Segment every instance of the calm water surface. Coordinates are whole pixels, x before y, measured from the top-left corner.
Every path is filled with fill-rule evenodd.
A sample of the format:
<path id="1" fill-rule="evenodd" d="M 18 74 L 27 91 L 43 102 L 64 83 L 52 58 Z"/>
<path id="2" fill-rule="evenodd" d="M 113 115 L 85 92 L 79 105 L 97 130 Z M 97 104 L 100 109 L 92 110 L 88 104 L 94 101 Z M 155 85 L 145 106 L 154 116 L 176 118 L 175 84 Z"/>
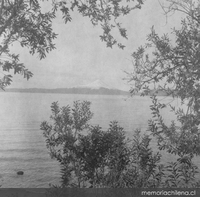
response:
<path id="1" fill-rule="evenodd" d="M 59 102 L 61 106 L 68 105 L 72 105 L 74 100 L 87 100 L 92 102 L 91 110 L 94 114 L 91 124 L 99 124 L 104 129 L 108 128 L 109 122 L 115 120 L 117 120 L 121 126 L 125 128 L 128 136 L 132 136 L 134 129 L 139 128 L 144 131 L 147 127 L 147 121 L 152 117 L 149 108 L 151 101 L 149 97 L 142 97 L 136 96 L 129 98 L 125 96 L 86 95 L 54 94 L 15 93 L 1 92 L 0 97 L 1 108 L 0 113 L 0 183 L 1 187 L 48 187 L 49 183 L 59 184 L 60 171 L 57 161 L 51 159 L 46 148 L 44 139 L 40 127 L 40 123 L 45 120 L 48 121 L 51 113 L 50 108 L 51 103 L 55 101 Z M 174 115 L 167 110 L 163 112 L 166 122 L 170 122 L 171 120 L 175 119 Z M 171 102 L 172 98 L 159 97 L 159 99 L 166 103 Z M 17 176 L 16 172 L 23 169 L 24 173 L 24 176 Z M 177 106 L 179 102 L 176 100 L 171 103 Z M 168 160 L 166 155 L 166 160 Z"/>

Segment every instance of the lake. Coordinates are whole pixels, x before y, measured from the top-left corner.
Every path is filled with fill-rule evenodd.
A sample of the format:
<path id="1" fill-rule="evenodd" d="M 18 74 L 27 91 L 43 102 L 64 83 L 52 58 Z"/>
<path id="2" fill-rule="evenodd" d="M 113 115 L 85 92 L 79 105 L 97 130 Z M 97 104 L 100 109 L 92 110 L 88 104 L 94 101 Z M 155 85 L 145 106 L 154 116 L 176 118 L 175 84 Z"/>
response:
<path id="1" fill-rule="evenodd" d="M 121 126 L 125 129 L 127 136 L 131 137 L 135 129 L 138 128 L 145 132 L 148 124 L 148 121 L 151 117 L 151 112 L 149 108 L 151 101 L 149 97 L 142 97 L 138 96 L 130 97 L 125 96 L 89 95 L 53 94 L 20 93 L 0 92 L 0 99 L 1 108 L 0 113 L 0 166 L 0 184 L 2 188 L 48 187 L 50 183 L 55 184 L 59 184 L 60 172 L 58 162 L 51 159 L 48 153 L 43 135 L 40 129 L 41 121 L 48 120 L 51 113 L 50 108 L 52 102 L 57 101 L 59 102 L 60 106 L 68 105 L 72 105 L 74 100 L 87 100 L 92 102 L 91 110 L 94 114 L 91 123 L 95 125 L 99 124 L 103 129 L 107 129 L 110 121 L 117 120 Z M 163 116 L 168 123 L 176 117 L 168 110 L 163 110 Z M 159 97 L 159 99 L 166 103 L 172 102 L 176 107 L 180 103 L 176 100 L 172 101 L 172 97 Z M 20 170 L 24 170 L 24 175 L 20 176 L 15 173 Z"/>

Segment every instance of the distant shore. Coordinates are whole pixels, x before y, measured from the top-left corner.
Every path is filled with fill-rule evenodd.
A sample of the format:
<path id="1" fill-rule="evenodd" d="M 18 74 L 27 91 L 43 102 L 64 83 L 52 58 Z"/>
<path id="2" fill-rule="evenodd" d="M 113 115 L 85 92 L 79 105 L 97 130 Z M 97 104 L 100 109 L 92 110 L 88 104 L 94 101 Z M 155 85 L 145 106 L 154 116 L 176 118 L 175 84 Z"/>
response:
<path id="1" fill-rule="evenodd" d="M 26 89 L 10 88 L 6 89 L 6 92 L 11 92 L 28 93 L 46 93 L 69 94 L 88 94 L 105 95 L 129 95 L 129 93 L 130 92 L 117 89 L 110 89 L 101 87 L 101 88 L 96 89 L 88 88 L 65 88 L 49 89 L 31 88 Z"/>
<path id="2" fill-rule="evenodd" d="M 102 87 L 97 89 L 87 88 L 60 88 L 52 89 L 34 88 L 8 88 L 4 91 L 9 92 L 27 93 L 38 93 L 63 94 L 80 94 L 97 95 L 130 95 L 130 93 L 131 92 L 117 89 L 110 89 Z M 155 94 L 158 96 L 167 96 L 165 92 L 160 91 Z M 153 95 L 154 91 L 152 91 L 151 90 L 150 95 Z M 140 95 L 140 93 L 138 93 L 134 95 Z M 3 93 L 3 90 L 2 91 Z"/>

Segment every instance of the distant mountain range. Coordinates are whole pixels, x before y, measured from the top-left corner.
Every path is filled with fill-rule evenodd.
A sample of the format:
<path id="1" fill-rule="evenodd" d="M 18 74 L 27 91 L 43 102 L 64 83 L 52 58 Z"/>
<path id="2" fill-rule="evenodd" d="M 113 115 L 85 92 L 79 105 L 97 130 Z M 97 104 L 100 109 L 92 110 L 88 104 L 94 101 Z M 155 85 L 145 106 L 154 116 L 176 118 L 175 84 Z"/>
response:
<path id="1" fill-rule="evenodd" d="M 130 92 L 121 90 L 113 88 L 112 88 L 101 81 L 99 80 L 98 80 L 86 85 L 81 85 L 76 87 L 70 88 L 60 88 L 52 89 L 34 88 L 29 88 L 25 89 L 17 88 L 10 88 L 6 89 L 6 92 L 12 92 L 31 93 L 46 93 L 65 94 L 88 94 L 107 95 L 128 95 L 129 93 Z"/>
<path id="2" fill-rule="evenodd" d="M 65 88 L 49 89 L 31 88 L 26 89 L 22 89 L 14 88 L 6 89 L 6 92 L 13 92 L 30 93 L 48 93 L 65 94 L 89 94 L 106 95 L 128 95 L 129 93 L 129 92 L 121 90 L 115 89 L 109 89 L 102 87 L 98 89 L 84 88 L 79 88 L 73 87 L 75 88 Z"/>
<path id="3" fill-rule="evenodd" d="M 24 89 L 20 88 L 8 88 L 7 87 L 6 92 L 12 92 L 31 93 L 45 93 L 64 94 L 82 94 L 101 95 L 129 95 L 131 94 L 127 91 L 121 90 L 114 88 L 111 87 L 99 80 L 97 80 L 93 82 L 86 85 L 82 85 L 70 88 L 57 88 L 53 89 L 35 88 L 28 88 Z M 151 90 L 149 95 L 152 95 L 156 93 L 156 95 L 161 96 L 166 96 L 166 93 L 162 91 Z M 140 95 L 140 93 L 135 94 L 138 95 Z"/>

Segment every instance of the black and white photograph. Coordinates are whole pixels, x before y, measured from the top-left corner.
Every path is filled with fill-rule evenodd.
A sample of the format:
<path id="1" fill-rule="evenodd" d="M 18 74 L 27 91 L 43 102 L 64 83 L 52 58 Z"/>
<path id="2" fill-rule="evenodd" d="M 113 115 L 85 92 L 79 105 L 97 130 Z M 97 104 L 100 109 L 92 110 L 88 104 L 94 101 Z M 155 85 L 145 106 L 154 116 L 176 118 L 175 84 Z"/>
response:
<path id="1" fill-rule="evenodd" d="M 99 189 L 103 188 L 110 189 L 141 188 L 141 196 L 155 195 L 183 195 L 197 196 L 197 191 L 191 189 L 200 187 L 200 43 L 200 0 L 0 0 L 0 158 L 0 189 L 7 188 L 82 188 Z"/>

